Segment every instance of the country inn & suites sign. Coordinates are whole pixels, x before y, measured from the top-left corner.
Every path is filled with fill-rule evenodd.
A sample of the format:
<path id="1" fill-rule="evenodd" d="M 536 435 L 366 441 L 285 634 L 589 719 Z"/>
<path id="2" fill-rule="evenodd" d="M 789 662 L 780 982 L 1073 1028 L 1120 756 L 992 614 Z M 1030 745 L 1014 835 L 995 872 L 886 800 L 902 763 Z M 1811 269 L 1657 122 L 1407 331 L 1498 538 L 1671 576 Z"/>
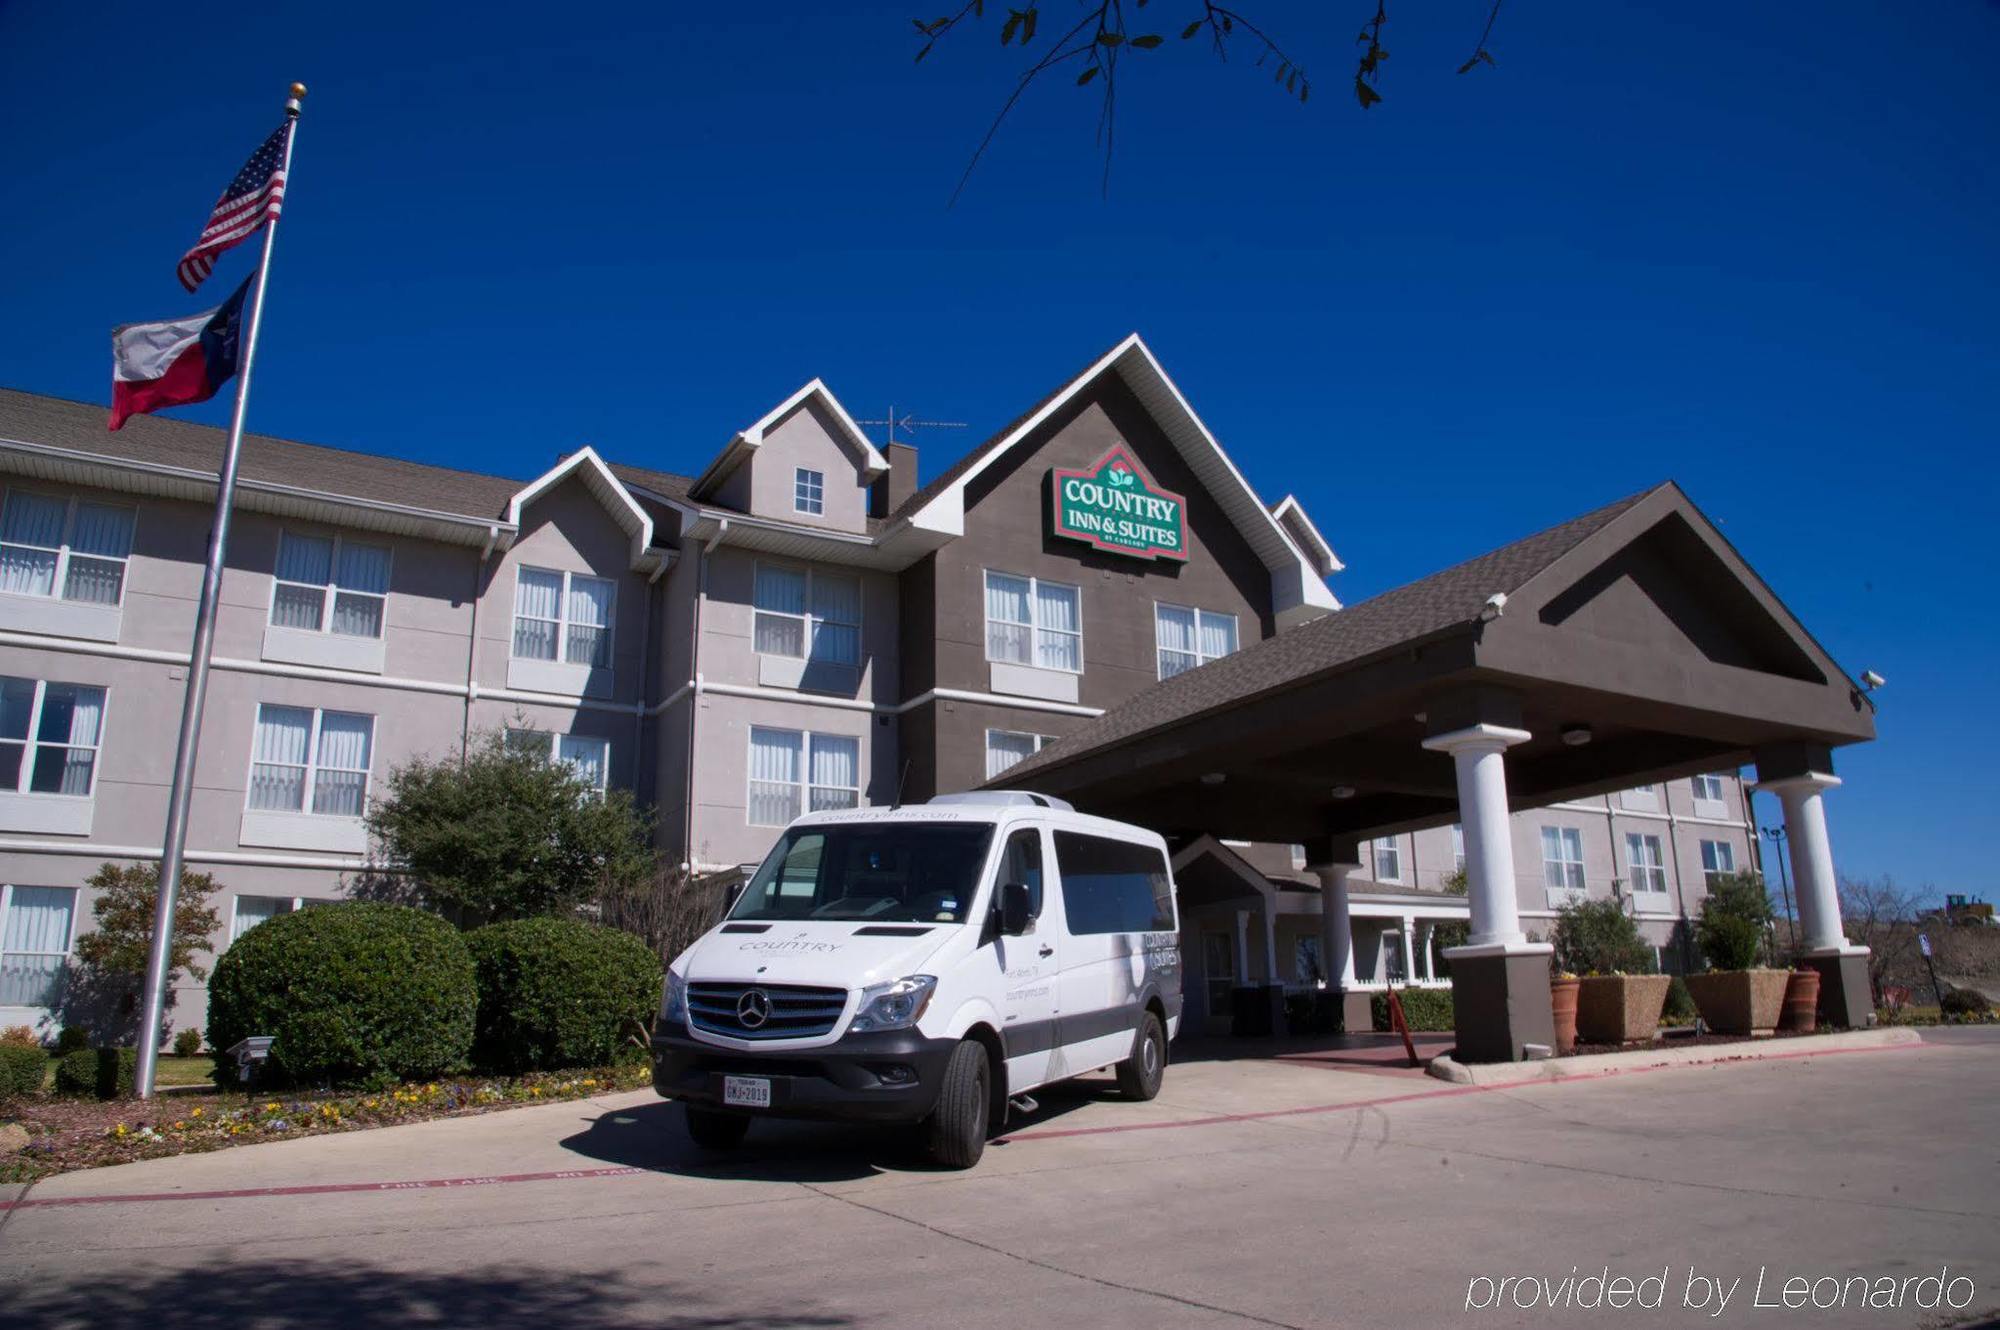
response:
<path id="1" fill-rule="evenodd" d="M 1053 468 L 1049 480 L 1049 522 L 1051 535 L 1084 542 L 1096 549 L 1137 558 L 1186 561 L 1184 497 L 1157 487 L 1124 445 L 1116 444 L 1091 466 L 1081 469 Z"/>

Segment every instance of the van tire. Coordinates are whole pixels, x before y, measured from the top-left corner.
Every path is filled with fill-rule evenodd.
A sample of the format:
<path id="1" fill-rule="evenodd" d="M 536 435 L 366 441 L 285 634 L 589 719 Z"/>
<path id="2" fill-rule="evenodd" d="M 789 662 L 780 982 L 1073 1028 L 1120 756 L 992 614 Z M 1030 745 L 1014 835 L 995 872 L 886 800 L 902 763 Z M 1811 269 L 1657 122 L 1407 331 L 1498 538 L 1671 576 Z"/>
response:
<path id="1" fill-rule="evenodd" d="M 975 1166 L 984 1154 L 989 1120 L 989 1058 L 985 1045 L 969 1038 L 959 1043 L 952 1053 L 945 1070 L 937 1103 L 926 1124 L 928 1151 L 936 1162 L 948 1168 L 963 1169 Z"/>
<path id="2" fill-rule="evenodd" d="M 1140 1101 L 1149 1101 L 1156 1097 L 1162 1085 L 1167 1059 L 1167 1046 L 1164 1031 L 1157 1015 L 1148 1009 L 1143 1015 L 1135 1036 L 1132 1056 L 1116 1065 L 1115 1072 L 1118 1086 L 1124 1098 Z"/>
<path id="3" fill-rule="evenodd" d="M 745 1114 L 729 1113 L 687 1105 L 684 1108 L 688 1135 L 699 1148 L 711 1151 L 732 1151 L 741 1144 L 750 1126 L 750 1118 Z"/>

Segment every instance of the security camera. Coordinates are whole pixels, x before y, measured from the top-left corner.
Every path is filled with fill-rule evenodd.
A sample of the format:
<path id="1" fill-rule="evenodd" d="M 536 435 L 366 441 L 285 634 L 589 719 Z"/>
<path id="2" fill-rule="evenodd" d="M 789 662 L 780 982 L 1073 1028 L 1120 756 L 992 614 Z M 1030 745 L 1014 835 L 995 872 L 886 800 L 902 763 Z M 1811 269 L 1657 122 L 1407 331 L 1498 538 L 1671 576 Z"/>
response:
<path id="1" fill-rule="evenodd" d="M 1488 597 L 1481 610 L 1479 617 L 1482 622 L 1490 622 L 1502 616 L 1508 597 L 1505 592 L 1496 592 Z"/>
<path id="2" fill-rule="evenodd" d="M 1883 686 L 1887 682 L 1883 676 L 1872 670 L 1865 670 L 1861 675 L 1861 681 L 1868 690 L 1872 691 Z"/>

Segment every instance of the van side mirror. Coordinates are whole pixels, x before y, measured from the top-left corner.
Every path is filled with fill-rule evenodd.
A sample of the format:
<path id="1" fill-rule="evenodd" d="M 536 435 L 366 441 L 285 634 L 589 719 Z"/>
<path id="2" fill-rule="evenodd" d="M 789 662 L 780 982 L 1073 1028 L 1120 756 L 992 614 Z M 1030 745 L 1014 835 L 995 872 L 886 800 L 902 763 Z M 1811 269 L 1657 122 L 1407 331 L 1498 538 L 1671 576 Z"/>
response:
<path id="1" fill-rule="evenodd" d="M 1000 931 L 1006 936 L 1021 936 L 1027 933 L 1032 924 L 1031 901 L 1029 889 L 1024 883 L 1010 882 L 1002 885 L 1000 889 Z"/>

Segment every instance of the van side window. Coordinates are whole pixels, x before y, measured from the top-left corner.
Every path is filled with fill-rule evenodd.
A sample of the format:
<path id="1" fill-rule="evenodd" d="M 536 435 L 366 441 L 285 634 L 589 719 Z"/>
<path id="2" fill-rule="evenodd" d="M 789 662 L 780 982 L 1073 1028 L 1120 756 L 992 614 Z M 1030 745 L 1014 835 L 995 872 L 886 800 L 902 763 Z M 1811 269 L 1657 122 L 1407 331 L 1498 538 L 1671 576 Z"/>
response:
<path id="1" fill-rule="evenodd" d="M 1041 834 L 1035 828 L 1014 832 L 1007 841 L 999 875 L 999 885 L 1019 882 L 1029 889 L 1031 917 L 1039 918 L 1043 905 L 1043 876 Z M 999 894 L 995 892 L 996 909 Z"/>
<path id="2" fill-rule="evenodd" d="M 1071 935 L 1131 932 L 1167 932 L 1175 929 L 1171 881 L 1164 855 L 1157 848 L 1073 832 L 1056 831 L 1054 852 L 1062 883 L 1064 907 Z"/>

